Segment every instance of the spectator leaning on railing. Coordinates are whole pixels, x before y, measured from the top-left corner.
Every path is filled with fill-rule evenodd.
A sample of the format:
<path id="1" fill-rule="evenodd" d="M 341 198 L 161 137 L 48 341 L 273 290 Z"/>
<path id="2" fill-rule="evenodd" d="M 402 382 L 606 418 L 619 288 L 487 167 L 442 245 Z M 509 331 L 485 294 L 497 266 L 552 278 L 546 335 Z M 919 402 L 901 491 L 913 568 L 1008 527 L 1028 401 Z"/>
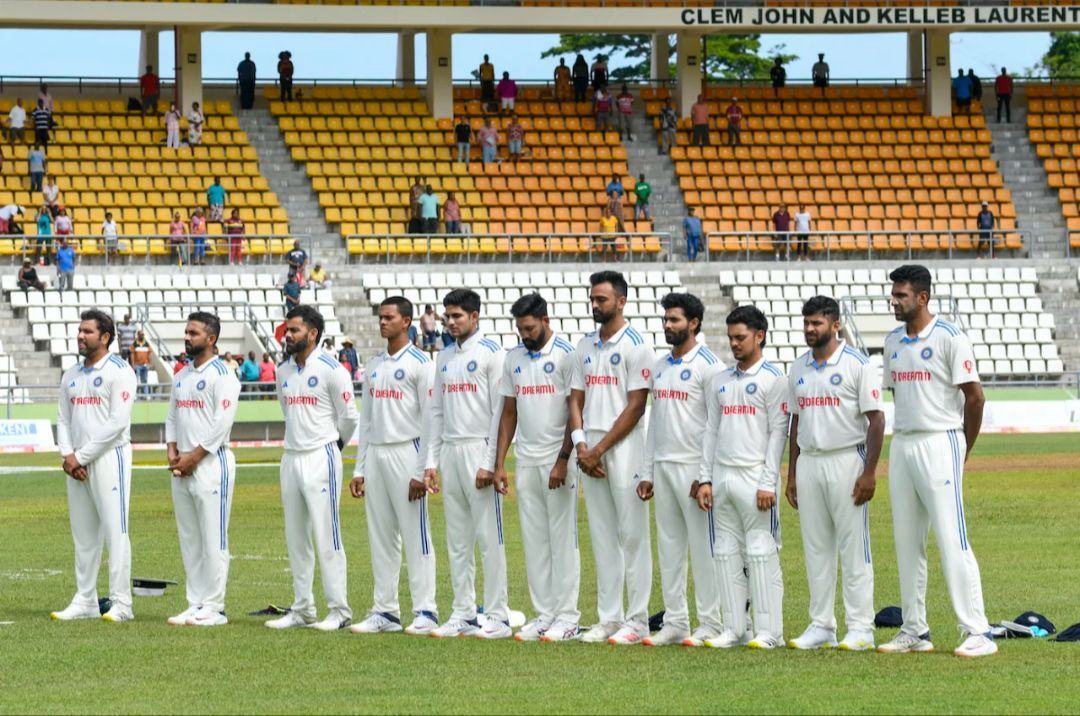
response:
<path id="1" fill-rule="evenodd" d="M 35 221 L 37 229 L 37 233 L 35 239 L 35 246 L 34 263 L 42 263 L 46 266 L 51 265 L 52 245 L 52 216 L 47 207 L 40 207 Z"/>
<path id="2" fill-rule="evenodd" d="M 239 210 L 234 208 L 231 213 L 230 218 L 224 222 L 225 232 L 228 238 L 229 254 L 229 261 L 230 265 L 239 264 L 243 261 L 243 246 L 245 231 L 245 225 L 239 215 Z"/>
<path id="3" fill-rule="evenodd" d="M 58 246 L 56 254 L 56 263 L 58 274 L 58 291 L 73 290 L 73 278 L 75 270 L 76 257 L 75 248 L 63 237 L 58 238 Z"/>
<path id="4" fill-rule="evenodd" d="M 181 215 L 180 211 L 175 211 L 172 220 L 169 225 L 169 241 L 173 257 L 177 260 L 179 267 L 184 267 L 188 262 L 188 246 L 187 225 Z"/>
<path id="5" fill-rule="evenodd" d="M 259 382 L 265 384 L 263 389 L 267 392 L 272 392 L 275 388 L 274 384 L 276 379 L 276 365 L 271 359 L 269 354 L 264 352 L 259 367 Z"/>
<path id="6" fill-rule="evenodd" d="M 302 249 L 300 240 L 294 240 L 293 247 L 284 257 L 288 267 L 288 275 L 296 277 L 298 283 L 303 286 L 305 279 L 305 270 L 308 258 L 306 251 Z"/>
<path id="7" fill-rule="evenodd" d="M 260 372 L 259 365 L 256 359 L 256 355 L 254 351 L 249 351 L 248 355 L 240 367 L 240 379 L 242 383 L 253 384 L 259 382 L 260 376 Z M 253 392 L 257 390 L 257 387 L 253 385 L 248 385 L 244 387 L 244 392 Z"/>
<path id="8" fill-rule="evenodd" d="M 119 230 L 111 212 L 106 212 L 104 220 L 101 226 L 101 233 L 104 243 L 104 249 L 107 257 L 116 255 L 119 249 Z"/>
<path id="9" fill-rule="evenodd" d="M 205 261 L 207 229 L 207 220 L 201 207 L 197 207 L 190 219 L 190 232 L 193 243 L 193 248 L 192 265 L 204 265 Z"/>

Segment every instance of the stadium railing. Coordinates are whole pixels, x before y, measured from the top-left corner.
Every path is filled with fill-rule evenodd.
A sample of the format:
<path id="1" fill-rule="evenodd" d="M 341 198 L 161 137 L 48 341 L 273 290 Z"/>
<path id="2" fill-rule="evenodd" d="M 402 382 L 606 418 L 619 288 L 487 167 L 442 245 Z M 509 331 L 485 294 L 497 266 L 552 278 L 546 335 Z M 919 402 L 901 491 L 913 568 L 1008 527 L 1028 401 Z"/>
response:
<path id="1" fill-rule="evenodd" d="M 188 234 L 182 243 L 173 243 L 173 237 L 165 234 L 151 235 L 119 235 L 115 250 L 106 251 L 106 240 L 102 235 L 76 234 L 61 236 L 53 234 L 48 237 L 51 243 L 50 254 L 54 257 L 60 237 L 76 243 L 77 264 L 104 265 L 136 265 L 140 263 L 145 265 L 177 263 L 178 257 L 177 247 L 184 247 L 188 260 L 184 267 L 189 267 L 194 256 L 195 240 Z M 305 234 L 272 235 L 264 234 L 249 234 L 242 237 L 242 259 L 247 263 L 267 264 L 280 262 L 296 240 L 301 241 L 301 246 L 307 253 L 309 265 L 315 263 L 315 246 L 310 236 Z M 7 256 L 10 265 L 17 265 L 25 258 L 32 258 L 37 250 L 39 235 L 0 235 L 0 256 Z M 225 264 L 229 262 L 231 236 L 224 234 L 206 234 L 205 257 L 207 263 Z"/>
<path id="2" fill-rule="evenodd" d="M 534 234 L 485 233 L 416 235 L 410 234 L 380 234 L 350 235 L 346 237 L 349 261 L 389 263 L 400 263 L 412 260 L 426 262 L 442 259 L 468 263 L 512 263 L 516 261 L 552 262 L 565 260 L 579 262 L 641 261 L 645 260 L 670 261 L 674 258 L 671 234 L 663 232 L 601 234 L 597 233 Z"/>

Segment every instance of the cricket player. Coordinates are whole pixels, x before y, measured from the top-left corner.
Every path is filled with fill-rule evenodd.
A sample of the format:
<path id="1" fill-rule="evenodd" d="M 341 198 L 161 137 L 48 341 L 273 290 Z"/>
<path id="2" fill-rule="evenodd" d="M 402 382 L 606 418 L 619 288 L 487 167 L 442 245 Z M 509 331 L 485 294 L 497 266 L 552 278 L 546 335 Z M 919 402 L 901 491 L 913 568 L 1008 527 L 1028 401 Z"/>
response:
<path id="1" fill-rule="evenodd" d="M 599 330 L 585 336 L 578 344 L 573 364 L 570 422 L 579 468 L 584 472 L 584 491 L 597 572 L 597 599 L 599 622 L 586 632 L 581 640 L 591 643 L 638 644 L 648 635 L 648 608 L 652 578 L 652 568 L 648 506 L 635 494 L 644 464 L 645 430 L 640 421 L 644 414 L 655 356 L 652 346 L 623 317 L 628 287 L 623 275 L 614 271 L 600 271 L 590 276 L 592 313 Z M 626 588 L 626 609 L 623 603 L 624 581 Z"/>
<path id="2" fill-rule="evenodd" d="M 77 339 L 79 353 L 84 360 L 65 371 L 60 388 L 57 434 L 63 469 L 66 474 L 71 529 L 75 548 L 76 595 L 65 609 L 50 614 L 53 619 L 63 621 L 100 618 L 111 623 L 133 620 L 131 585 L 131 554 L 128 528 L 131 470 L 130 423 L 137 378 L 128 363 L 108 351 L 116 333 L 113 319 L 102 311 L 89 310 L 81 313 Z M 112 606 L 103 616 L 99 611 L 97 584 L 103 544 L 109 549 L 109 587 Z"/>
<path id="3" fill-rule="evenodd" d="M 379 333 L 387 342 L 386 350 L 373 357 L 365 367 L 366 389 L 360 410 L 359 445 L 350 492 L 354 498 L 364 498 L 374 582 L 374 605 L 366 618 L 350 628 L 355 633 L 402 632 L 399 592 L 402 545 L 405 552 L 414 619 L 404 632 L 411 635 L 429 635 L 438 625 L 435 591 L 436 564 L 428 516 L 427 491 L 423 479 L 426 447 L 424 429 L 434 377 L 434 362 L 408 339 L 414 308 L 412 303 L 400 295 L 386 298 L 379 307 Z"/>
<path id="4" fill-rule="evenodd" d="M 787 646 L 798 649 L 836 648 L 853 651 L 874 649 L 873 571 L 869 529 L 869 503 L 876 489 L 875 473 L 883 440 L 885 424 L 878 371 L 865 356 L 840 340 L 840 307 L 831 297 L 815 296 L 802 306 L 804 335 L 810 350 L 796 359 L 788 376 L 791 420 L 788 480 L 785 495 L 790 505 L 799 511 L 810 597 L 810 626 Z M 835 601 L 838 551 L 841 559 L 847 632 L 838 645 L 836 638 Z"/>
<path id="5" fill-rule="evenodd" d="M 998 652 L 985 615 L 979 567 L 969 543 L 963 508 L 962 483 L 965 463 L 980 432 L 985 401 L 969 339 L 958 327 L 930 313 L 931 275 L 924 266 L 906 265 L 894 270 L 889 277 L 893 282 L 891 302 L 896 319 L 904 324 L 885 338 L 883 372 L 884 386 L 894 391 L 894 434 L 888 467 L 903 620 L 901 631 L 893 640 L 877 648 L 882 653 L 933 652 L 926 616 L 925 595 L 927 580 L 926 542 L 930 526 L 934 530 L 949 595 L 965 640 L 953 653 L 963 657 L 988 656 Z"/>
<path id="6" fill-rule="evenodd" d="M 322 631 L 334 631 L 351 625 L 351 611 L 348 604 L 346 557 L 341 535 L 339 516 L 342 468 L 341 449 L 352 438 L 358 423 L 351 377 L 346 369 L 319 348 L 325 324 L 322 315 L 311 306 L 299 305 L 286 313 L 285 351 L 289 357 L 277 369 L 277 389 L 285 420 L 285 450 L 281 461 L 280 478 L 289 561 L 293 577 L 294 601 L 290 611 L 282 617 L 266 622 L 267 627 L 277 629 L 310 626 Z M 329 612 L 322 621 L 316 622 L 316 610 L 312 589 L 316 551 Z"/>
<path id="7" fill-rule="evenodd" d="M 220 319 L 212 313 L 196 312 L 189 315 L 185 331 L 185 352 L 192 360 L 174 379 L 166 422 L 166 444 L 180 546 L 186 577 L 187 610 L 167 619 L 171 625 L 220 626 L 228 623 L 224 604 L 229 566 L 228 529 L 236 471 L 235 458 L 228 444 L 241 390 L 239 379 L 217 356 L 217 341 L 220 334 Z"/>
<path id="8" fill-rule="evenodd" d="M 665 341 L 673 347 L 670 353 L 656 362 L 652 371 L 652 406 L 647 433 L 644 467 L 636 492 L 643 501 L 655 498 L 655 517 L 664 605 L 663 628 L 642 642 L 647 646 L 675 645 L 702 646 L 706 640 L 719 636 L 723 628 L 716 586 L 713 513 L 700 509 L 696 498 L 702 458 L 701 427 L 707 423 L 706 399 L 708 386 L 714 375 L 723 369 L 723 364 L 706 346 L 697 342 L 705 309 L 700 299 L 690 293 L 669 293 L 662 300 Z M 688 547 L 694 576 L 698 627 L 691 635 L 687 595 L 687 553 Z"/>
<path id="9" fill-rule="evenodd" d="M 502 404 L 495 467 L 496 485 L 507 484 L 505 460 L 516 431 L 516 486 L 528 584 L 536 617 L 518 631 L 516 641 L 565 641 L 578 637 L 580 616 L 578 609 L 580 566 L 577 533 L 577 479 L 567 468 L 572 449 L 568 427 L 568 403 L 573 346 L 551 330 L 546 300 L 534 292 L 520 297 L 511 308 L 522 344 L 507 354 L 501 385 Z"/>
<path id="10" fill-rule="evenodd" d="M 503 529 L 502 498 L 506 491 L 505 484 L 496 485 L 493 472 L 502 398 L 500 387 L 505 353 L 499 343 L 485 337 L 479 329 L 480 295 L 469 289 L 456 289 L 444 296 L 447 328 L 456 343 L 438 353 L 430 412 L 429 445 L 424 483 L 432 490 L 437 489 L 436 468 L 442 471 L 447 540 L 454 600 L 451 618 L 431 633 L 435 637 L 474 636 L 486 639 L 511 638 L 507 600 L 507 579 Z M 475 549 L 479 543 L 484 575 L 484 618 L 478 621 L 475 594 Z"/>
<path id="11" fill-rule="evenodd" d="M 737 363 L 714 376 L 709 400 L 698 499 L 702 509 L 714 508 L 717 580 L 724 625 L 721 635 L 704 643 L 712 648 L 728 648 L 742 644 L 758 649 L 771 649 L 783 646 L 783 583 L 778 551 L 780 547 L 780 528 L 777 499 L 780 465 L 787 432 L 787 384 L 781 371 L 762 357 L 768 325 L 765 315 L 755 307 L 746 305 L 737 308 L 726 317 L 730 349 Z M 748 641 L 746 607 L 748 590 L 753 609 L 754 637 Z"/>

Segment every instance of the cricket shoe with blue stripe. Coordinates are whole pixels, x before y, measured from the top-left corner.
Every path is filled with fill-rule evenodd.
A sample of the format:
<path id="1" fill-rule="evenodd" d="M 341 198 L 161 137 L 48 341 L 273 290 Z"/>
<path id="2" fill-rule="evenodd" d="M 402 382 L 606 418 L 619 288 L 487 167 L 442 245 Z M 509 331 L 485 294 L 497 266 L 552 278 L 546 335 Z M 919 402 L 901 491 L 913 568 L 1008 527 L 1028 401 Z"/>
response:
<path id="1" fill-rule="evenodd" d="M 539 641 L 546 631 L 552 626 L 552 622 L 542 619 L 538 617 L 524 625 L 514 636 L 514 640 L 522 642 L 531 641 Z"/>
<path id="2" fill-rule="evenodd" d="M 921 637 L 902 632 L 890 641 L 877 647 L 877 652 L 882 653 L 928 653 L 934 651 L 934 646 L 930 640 L 928 634 Z"/>
<path id="3" fill-rule="evenodd" d="M 479 622 L 475 619 L 469 620 L 455 619 L 451 619 L 432 631 L 431 636 L 435 638 L 447 638 L 463 636 L 475 636 L 480 630 Z"/>
<path id="4" fill-rule="evenodd" d="M 339 610 L 332 610 L 323 620 L 311 625 L 311 628 L 317 630 L 325 632 L 330 632 L 348 628 L 351 624 L 351 618 L 343 612 Z"/>
<path id="5" fill-rule="evenodd" d="M 412 623 L 404 630 L 406 635 L 423 636 L 428 636 L 439 627 L 436 614 L 425 611 L 417 613 Z"/>
<path id="6" fill-rule="evenodd" d="M 360 634 L 395 633 L 402 631 L 402 626 L 399 619 L 388 613 L 372 612 L 364 620 L 351 626 L 350 632 Z"/>
<path id="7" fill-rule="evenodd" d="M 508 622 L 505 622 L 499 619 L 488 617 L 483 620 L 481 629 L 474 636 L 481 639 L 490 640 L 507 639 L 513 637 L 513 632 Z"/>

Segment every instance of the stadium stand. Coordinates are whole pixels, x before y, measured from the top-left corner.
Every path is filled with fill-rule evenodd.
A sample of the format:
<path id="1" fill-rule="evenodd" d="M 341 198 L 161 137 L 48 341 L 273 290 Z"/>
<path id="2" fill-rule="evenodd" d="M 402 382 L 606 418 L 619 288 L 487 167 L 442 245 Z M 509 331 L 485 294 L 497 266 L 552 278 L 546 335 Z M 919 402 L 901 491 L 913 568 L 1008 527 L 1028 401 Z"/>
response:
<path id="1" fill-rule="evenodd" d="M 1080 172 L 1077 167 L 1080 162 L 1080 142 L 1077 135 L 1080 130 L 1080 84 L 1055 83 L 1048 85 L 1030 85 L 1025 88 L 1027 96 L 1027 127 L 1030 141 L 1035 148 L 1036 154 L 1043 162 L 1050 188 L 1058 192 L 1058 196 L 1066 222 L 1071 249 L 1080 249 Z"/>

